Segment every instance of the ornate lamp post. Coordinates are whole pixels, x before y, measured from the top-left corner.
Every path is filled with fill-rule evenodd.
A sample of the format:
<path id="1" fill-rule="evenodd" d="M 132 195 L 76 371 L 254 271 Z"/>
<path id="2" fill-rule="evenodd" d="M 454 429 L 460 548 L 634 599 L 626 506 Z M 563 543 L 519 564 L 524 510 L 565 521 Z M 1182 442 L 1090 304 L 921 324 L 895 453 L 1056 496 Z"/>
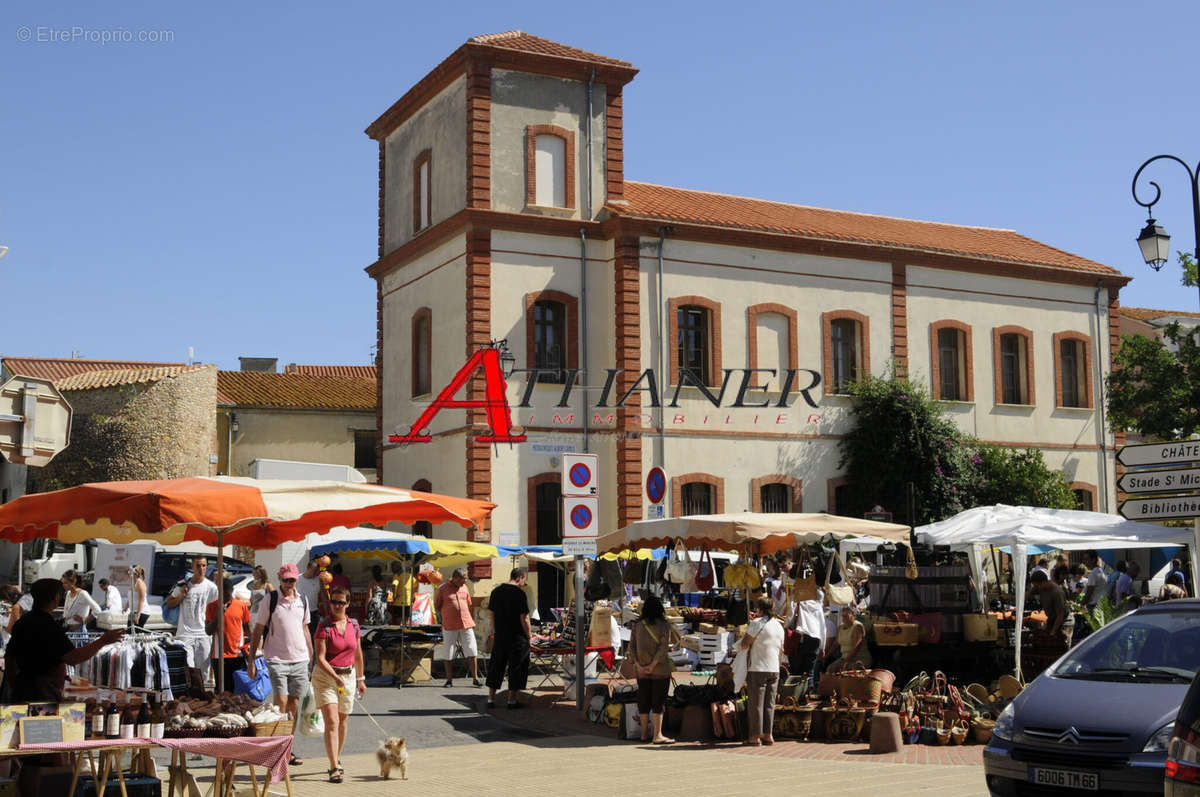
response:
<path id="1" fill-rule="evenodd" d="M 1173 155 L 1159 155 L 1149 159 L 1142 164 L 1134 175 L 1132 186 L 1132 192 L 1136 203 L 1146 208 L 1148 212 L 1147 223 L 1139 235 L 1137 241 L 1145 262 L 1158 272 L 1169 258 L 1170 252 L 1169 246 L 1170 237 L 1152 216 L 1152 208 L 1159 201 L 1161 194 L 1160 186 L 1155 181 L 1149 181 L 1155 192 L 1154 197 L 1148 202 L 1142 201 L 1138 196 L 1137 188 L 1138 180 L 1142 173 L 1150 164 L 1163 159 L 1175 161 L 1181 165 L 1187 173 L 1190 182 L 1193 208 L 1194 234 L 1194 254 L 1200 262 L 1200 181 L 1200 162 L 1194 169 L 1181 159 Z"/>

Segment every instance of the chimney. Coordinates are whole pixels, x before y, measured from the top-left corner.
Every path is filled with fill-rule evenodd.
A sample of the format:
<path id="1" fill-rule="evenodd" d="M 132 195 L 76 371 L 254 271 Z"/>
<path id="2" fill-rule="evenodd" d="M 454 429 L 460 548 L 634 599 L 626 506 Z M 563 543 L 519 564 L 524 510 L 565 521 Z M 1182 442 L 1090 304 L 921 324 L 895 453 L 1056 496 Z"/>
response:
<path id="1" fill-rule="evenodd" d="M 240 370 L 244 372 L 254 372 L 277 373 L 277 368 L 278 358 L 274 357 L 239 357 L 240 366 Z"/>

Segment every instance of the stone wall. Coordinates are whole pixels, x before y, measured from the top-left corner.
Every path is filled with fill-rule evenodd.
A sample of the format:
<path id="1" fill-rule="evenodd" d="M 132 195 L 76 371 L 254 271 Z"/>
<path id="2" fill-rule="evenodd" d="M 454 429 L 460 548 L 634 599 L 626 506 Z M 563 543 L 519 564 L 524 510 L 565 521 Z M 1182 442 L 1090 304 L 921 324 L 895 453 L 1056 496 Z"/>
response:
<path id="1" fill-rule="evenodd" d="M 217 367 L 213 366 L 152 382 L 64 392 L 74 411 L 69 446 L 44 468 L 30 468 L 30 492 L 41 492 L 69 487 L 88 482 L 119 480 L 145 480 L 211 475 L 210 457 L 215 453 Z"/>

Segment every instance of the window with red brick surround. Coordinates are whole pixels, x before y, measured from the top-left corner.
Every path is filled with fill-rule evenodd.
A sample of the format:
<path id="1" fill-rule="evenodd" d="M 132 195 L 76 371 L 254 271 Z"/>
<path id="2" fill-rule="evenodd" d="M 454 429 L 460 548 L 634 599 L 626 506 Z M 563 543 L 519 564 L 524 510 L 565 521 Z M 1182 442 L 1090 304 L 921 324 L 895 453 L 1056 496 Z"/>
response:
<path id="1" fill-rule="evenodd" d="M 721 334 L 721 304 L 706 298 L 694 295 L 675 297 L 668 300 L 670 369 L 665 383 L 676 384 L 680 365 L 679 353 L 680 347 L 679 314 L 681 310 L 688 308 L 698 308 L 706 311 L 708 330 L 707 338 L 709 372 L 707 382 L 709 386 L 720 386 L 722 381 Z"/>
<path id="2" fill-rule="evenodd" d="M 1093 404 L 1093 385 L 1091 340 L 1088 335 L 1075 331 L 1066 331 L 1053 334 L 1053 344 L 1052 349 L 1054 361 L 1055 385 L 1055 407 L 1067 407 L 1091 408 Z M 1063 342 L 1075 342 L 1075 390 L 1077 401 L 1071 404 L 1065 403 L 1068 391 L 1064 390 L 1065 381 L 1068 377 L 1066 370 L 1070 364 L 1065 361 L 1063 354 Z"/>
<path id="3" fill-rule="evenodd" d="M 431 309 L 423 306 L 413 314 L 411 326 L 411 395 L 415 397 L 431 393 Z"/>
<path id="4" fill-rule="evenodd" d="M 870 341 L 869 320 L 867 316 L 851 310 L 836 310 L 822 313 L 823 366 L 824 395 L 836 395 L 840 392 L 835 380 L 835 356 L 833 336 L 833 322 L 841 320 L 853 321 L 855 331 L 852 369 L 855 380 L 860 380 L 870 374 L 870 356 L 869 345 Z"/>
<path id="5" fill-rule="evenodd" d="M 426 149 L 417 155 L 413 163 L 413 190 L 412 194 L 413 208 L 413 229 L 414 235 L 432 224 L 432 203 L 431 192 L 433 183 L 432 170 L 432 149 Z M 422 166 L 427 166 L 426 181 L 422 180 Z"/>
<path id="6" fill-rule="evenodd" d="M 802 512 L 802 483 L 800 479 L 782 474 L 772 474 L 759 477 L 751 480 L 751 506 L 753 512 L 762 512 L 762 488 L 768 485 L 779 484 L 786 486 L 789 490 L 789 503 L 788 512 Z"/>
<path id="7" fill-rule="evenodd" d="M 671 510 L 674 516 L 681 516 L 683 512 L 683 489 L 684 485 L 697 483 L 709 485 L 712 491 L 713 513 L 720 514 L 725 511 L 724 488 L 724 479 L 707 473 L 694 472 L 671 478 L 672 501 Z"/>
<path id="8" fill-rule="evenodd" d="M 786 363 L 780 363 L 781 367 L 792 369 L 798 368 L 798 361 L 797 312 L 793 309 L 777 303 L 761 303 L 750 306 L 747 310 L 748 345 L 749 350 L 748 355 L 749 368 L 754 369 L 760 367 L 758 363 L 758 316 L 765 314 L 774 313 L 784 316 L 787 320 L 787 342 L 788 350 Z"/>
<path id="9" fill-rule="evenodd" d="M 1091 483 L 1079 482 L 1071 482 L 1070 488 L 1082 505 L 1078 508 L 1088 511 L 1102 511 L 1097 509 L 1097 486 Z"/>
<path id="10" fill-rule="evenodd" d="M 974 401 L 973 380 L 973 355 L 971 326 L 959 321 L 946 319 L 935 322 L 930 325 L 932 389 L 934 397 L 940 400 L 954 400 L 970 402 Z M 942 384 L 942 364 L 939 340 L 939 332 L 946 329 L 956 330 L 960 333 L 959 344 L 963 347 L 959 361 L 963 371 L 959 380 L 964 389 L 962 395 L 955 399 L 948 399 L 943 395 Z"/>
<path id="11" fill-rule="evenodd" d="M 526 368 L 533 368 L 536 364 L 536 341 L 535 306 L 538 302 L 555 302 L 561 305 L 565 316 L 564 328 L 566 341 L 563 361 L 567 369 L 579 369 L 578 342 L 579 338 L 578 323 L 578 298 L 564 292 L 553 290 L 543 290 L 525 294 L 524 300 L 526 340 Z M 544 377 L 540 378 L 545 381 L 550 381 Z"/>
<path id="12" fill-rule="evenodd" d="M 432 523 L 428 521 L 418 521 L 411 526 L 411 533 L 428 538 L 432 536 Z M 432 493 L 433 489 L 431 483 L 428 479 L 420 479 L 413 484 L 411 489 L 419 492 Z"/>
<path id="13" fill-rule="evenodd" d="M 536 184 L 536 164 L 537 136 L 542 135 L 554 136 L 563 140 L 565 157 L 564 171 L 565 181 L 564 196 L 566 209 L 575 209 L 575 135 L 572 131 L 553 125 L 531 125 L 526 127 L 526 163 L 525 167 L 526 187 L 526 205 L 531 206 L 537 205 Z"/>
<path id="14" fill-rule="evenodd" d="M 1036 405 L 1034 376 L 1033 337 L 1031 330 L 1014 325 L 993 328 L 993 359 L 994 399 L 996 404 Z M 1021 339 L 1024 362 L 1022 371 L 1018 376 L 1024 376 L 1023 393 L 1017 401 L 1004 401 L 1005 396 L 1002 351 L 1002 338 L 1008 335 L 1014 335 Z M 1019 368 L 1023 366 L 1019 363 L 1015 367 Z"/>

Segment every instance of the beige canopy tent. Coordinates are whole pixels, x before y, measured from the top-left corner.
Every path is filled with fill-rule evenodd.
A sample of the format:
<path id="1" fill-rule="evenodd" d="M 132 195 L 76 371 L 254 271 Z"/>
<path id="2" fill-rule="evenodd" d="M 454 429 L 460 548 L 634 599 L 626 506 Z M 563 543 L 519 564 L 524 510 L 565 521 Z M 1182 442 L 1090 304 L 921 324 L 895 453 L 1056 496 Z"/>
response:
<path id="1" fill-rule="evenodd" d="M 762 513 L 743 512 L 709 515 L 696 515 L 656 520 L 637 521 L 622 529 L 599 538 L 596 549 L 601 552 L 661 546 L 681 537 L 687 546 L 708 544 L 712 549 L 737 550 L 748 544 L 756 544 L 758 552 L 767 554 L 804 544 L 817 542 L 829 534 L 838 539 L 849 536 L 871 536 L 907 544 L 909 540 L 909 526 L 819 513 Z"/>

